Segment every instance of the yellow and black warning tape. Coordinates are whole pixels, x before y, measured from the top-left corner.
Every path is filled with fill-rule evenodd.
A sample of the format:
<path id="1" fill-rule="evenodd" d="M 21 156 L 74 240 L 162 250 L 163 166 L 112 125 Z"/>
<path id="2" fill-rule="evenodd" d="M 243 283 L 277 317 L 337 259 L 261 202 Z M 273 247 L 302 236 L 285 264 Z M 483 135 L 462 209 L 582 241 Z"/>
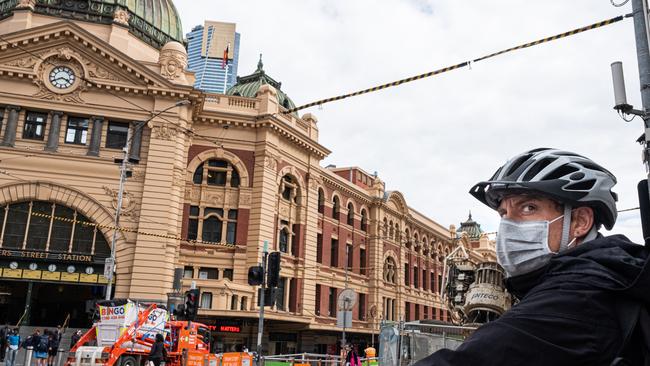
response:
<path id="1" fill-rule="evenodd" d="M 320 100 L 289 109 L 282 112 L 284 114 L 290 114 L 300 110 L 314 106 L 319 106 L 328 103 L 360 95 L 398 86 L 402 84 L 430 77 L 468 66 L 474 63 L 498 56 L 503 54 L 553 41 L 605 26 L 618 22 L 628 17 L 632 16 L 632 14 L 619 16 L 552 36 L 506 49 L 468 61 L 418 75 L 395 81 L 389 83 L 350 93 Z"/>
<path id="2" fill-rule="evenodd" d="M 31 214 L 33 216 L 51 219 L 64 222 L 80 224 L 86 226 L 101 228 L 123 232 L 135 233 L 136 234 L 161 238 L 183 241 L 193 244 L 205 244 L 215 246 L 221 246 L 231 248 L 236 248 L 234 244 L 212 242 L 196 240 L 192 240 L 173 235 L 152 233 L 129 228 L 119 227 L 78 220 L 46 214 L 32 211 Z M 27 213 L 24 210 L 20 212 Z"/>

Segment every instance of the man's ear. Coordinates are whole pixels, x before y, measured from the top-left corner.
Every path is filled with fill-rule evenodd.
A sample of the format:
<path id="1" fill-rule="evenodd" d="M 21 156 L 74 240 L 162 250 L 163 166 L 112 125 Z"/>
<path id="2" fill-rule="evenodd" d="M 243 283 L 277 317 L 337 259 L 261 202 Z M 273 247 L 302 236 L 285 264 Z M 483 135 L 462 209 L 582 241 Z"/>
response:
<path id="1" fill-rule="evenodd" d="M 576 238 L 581 239 L 589 233 L 594 224 L 594 212 L 592 208 L 585 206 L 573 208 L 572 216 L 570 232 L 572 236 Z"/>

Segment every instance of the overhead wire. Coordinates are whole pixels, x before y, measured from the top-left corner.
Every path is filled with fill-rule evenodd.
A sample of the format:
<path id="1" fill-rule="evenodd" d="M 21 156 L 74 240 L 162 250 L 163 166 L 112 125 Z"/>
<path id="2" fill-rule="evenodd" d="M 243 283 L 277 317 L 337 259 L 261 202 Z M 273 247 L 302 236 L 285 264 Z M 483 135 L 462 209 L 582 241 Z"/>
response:
<path id="1" fill-rule="evenodd" d="M 432 71 L 418 75 L 357 91 L 311 102 L 300 106 L 282 111 L 283 114 L 290 114 L 309 107 L 316 106 L 320 107 L 324 104 L 381 90 L 398 86 L 407 83 L 438 75 L 458 69 L 470 66 L 471 64 L 482 61 L 507 53 L 535 46 L 598 28 L 618 22 L 626 18 L 631 16 L 631 14 L 619 16 L 561 33 L 534 41 L 522 44 L 476 58 L 472 60 L 459 63 Z"/>

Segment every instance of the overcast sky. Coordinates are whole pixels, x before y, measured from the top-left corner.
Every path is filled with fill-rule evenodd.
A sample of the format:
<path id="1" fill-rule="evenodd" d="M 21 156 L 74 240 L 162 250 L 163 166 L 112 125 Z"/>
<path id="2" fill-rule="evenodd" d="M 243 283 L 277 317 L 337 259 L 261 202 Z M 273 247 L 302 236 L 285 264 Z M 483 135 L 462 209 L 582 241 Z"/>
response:
<path id="1" fill-rule="evenodd" d="M 612 109 L 613 99 L 610 63 L 623 60 L 629 103 L 641 108 L 632 18 L 603 28 L 477 63 L 467 68 L 382 91 L 301 111 L 313 113 L 319 118 L 320 142 L 334 152 L 321 165 L 358 166 L 371 173 L 377 171 L 389 190 L 400 190 L 412 207 L 445 226 L 466 220 L 469 210 L 486 232 L 498 229 L 498 216 L 466 193 L 475 182 L 487 179 L 511 156 L 535 147 L 556 147 L 584 154 L 612 171 L 618 178 L 619 210 L 638 206 L 636 183 L 645 176 L 640 147 L 635 141 L 643 131 L 640 118 L 626 124 Z M 523 43 L 631 12 L 631 3 L 617 9 L 607 0 L 319 0 L 175 1 L 186 32 L 206 20 L 234 22 L 241 37 L 239 67 L 240 76 L 252 73 L 262 52 L 265 71 L 282 84 L 282 89 L 298 105 L 430 71 Z M 642 239 L 638 210 L 620 214 L 613 233 L 623 233 L 637 243 Z"/>

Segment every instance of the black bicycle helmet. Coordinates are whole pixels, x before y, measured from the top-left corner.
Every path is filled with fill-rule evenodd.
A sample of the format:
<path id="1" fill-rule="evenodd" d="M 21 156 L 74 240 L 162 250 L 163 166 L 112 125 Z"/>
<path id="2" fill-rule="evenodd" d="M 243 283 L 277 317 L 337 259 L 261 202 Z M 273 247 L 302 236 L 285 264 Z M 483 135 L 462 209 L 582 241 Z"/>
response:
<path id="1" fill-rule="evenodd" d="M 616 183 L 616 177 L 610 172 L 586 157 L 570 152 L 556 149 L 544 148 L 538 148 L 518 155 L 509 160 L 487 181 L 480 182 L 473 186 L 470 192 L 473 196 L 493 209 L 497 209 L 504 194 L 520 191 L 528 191 L 535 192 L 575 207 L 588 206 L 594 210 L 596 222 L 602 224 L 608 229 L 612 229 L 617 217 L 617 211 L 616 207 L 617 195 L 611 189 Z"/>

